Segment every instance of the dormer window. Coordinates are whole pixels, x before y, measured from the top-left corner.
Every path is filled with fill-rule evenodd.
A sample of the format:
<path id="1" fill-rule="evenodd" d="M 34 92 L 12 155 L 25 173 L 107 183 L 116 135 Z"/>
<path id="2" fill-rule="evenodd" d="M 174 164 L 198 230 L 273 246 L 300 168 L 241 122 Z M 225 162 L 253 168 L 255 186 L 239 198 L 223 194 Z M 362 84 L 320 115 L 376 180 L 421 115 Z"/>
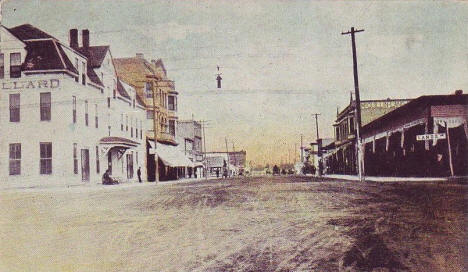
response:
<path id="1" fill-rule="evenodd" d="M 82 62 L 82 85 L 86 85 L 86 63 L 84 62 Z"/>
<path id="2" fill-rule="evenodd" d="M 74 65 L 77 72 L 79 73 L 79 62 L 78 58 L 75 58 L 75 65 Z M 75 81 L 78 82 L 79 80 L 79 76 L 77 76 L 76 78 L 75 76 Z"/>
<path id="3" fill-rule="evenodd" d="M 20 78 L 21 76 L 21 54 L 19 53 L 11 53 L 10 56 L 10 77 L 13 78 Z"/>

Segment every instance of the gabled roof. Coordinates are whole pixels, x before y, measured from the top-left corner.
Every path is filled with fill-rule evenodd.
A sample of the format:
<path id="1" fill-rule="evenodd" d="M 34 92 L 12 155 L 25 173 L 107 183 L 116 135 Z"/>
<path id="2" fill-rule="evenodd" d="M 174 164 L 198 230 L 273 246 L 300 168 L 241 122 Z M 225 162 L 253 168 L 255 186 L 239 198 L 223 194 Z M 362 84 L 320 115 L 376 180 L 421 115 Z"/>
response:
<path id="1" fill-rule="evenodd" d="M 150 63 L 145 60 L 145 59 L 137 57 L 132 57 L 128 58 L 114 58 L 114 62 L 117 73 L 120 76 L 125 76 L 125 74 L 139 74 L 143 76 L 148 75 L 157 76 L 155 71 Z"/>
<path id="2" fill-rule="evenodd" d="M 25 61 L 23 64 L 22 70 L 26 72 L 30 71 L 43 70 L 61 70 L 65 69 L 75 74 L 78 74 L 78 72 L 72 64 L 65 53 L 62 47 L 59 43 L 54 40 L 50 39 L 51 40 L 26 41 L 26 47 L 27 53 Z"/>
<path id="3" fill-rule="evenodd" d="M 94 71 L 93 69 L 88 67 L 87 70 L 87 75 L 91 82 L 92 82 L 97 85 L 101 87 L 105 87 L 104 86 L 101 80 L 98 76 Z"/>
<path id="4" fill-rule="evenodd" d="M 117 90 L 119 94 L 123 97 L 127 99 L 130 99 L 130 97 L 128 93 L 125 89 L 120 80 L 118 78 L 117 83 Z"/>
<path id="5" fill-rule="evenodd" d="M 78 48 L 77 50 L 82 54 L 88 58 L 88 67 L 97 68 L 99 68 L 102 64 L 107 53 L 110 48 L 107 44 L 106 46 L 91 46 L 87 48 L 83 47 Z"/>
<path id="6" fill-rule="evenodd" d="M 138 93 L 136 93 L 136 100 L 139 105 L 146 108 L 146 104 L 145 103 L 142 99 Z"/>
<path id="7" fill-rule="evenodd" d="M 19 39 L 23 41 L 27 40 L 36 39 L 49 39 L 51 38 L 56 40 L 56 38 L 41 30 L 29 24 L 24 24 L 9 29 L 10 32 Z"/>

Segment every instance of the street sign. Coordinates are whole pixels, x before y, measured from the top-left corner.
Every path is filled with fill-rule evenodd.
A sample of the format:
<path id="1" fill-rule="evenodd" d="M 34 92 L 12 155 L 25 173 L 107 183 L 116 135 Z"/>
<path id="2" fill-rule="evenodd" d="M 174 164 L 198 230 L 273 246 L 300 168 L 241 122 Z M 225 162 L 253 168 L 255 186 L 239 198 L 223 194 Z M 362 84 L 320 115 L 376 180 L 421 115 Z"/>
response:
<path id="1" fill-rule="evenodd" d="M 429 134 L 417 135 L 416 138 L 419 141 L 433 140 L 446 139 L 446 134 L 444 133 L 438 133 L 436 134 Z"/>

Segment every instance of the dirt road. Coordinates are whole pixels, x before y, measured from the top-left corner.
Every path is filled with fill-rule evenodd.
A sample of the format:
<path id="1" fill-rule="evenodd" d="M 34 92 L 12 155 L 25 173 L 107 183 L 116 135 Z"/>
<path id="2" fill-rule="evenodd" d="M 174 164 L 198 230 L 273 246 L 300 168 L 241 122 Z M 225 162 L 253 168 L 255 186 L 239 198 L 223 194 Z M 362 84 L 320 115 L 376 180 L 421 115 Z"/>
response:
<path id="1" fill-rule="evenodd" d="M 102 186 L 39 190 L 10 190 L 0 192 L 0 271 L 462 271 L 466 271 L 468 210 L 466 200 L 468 189 L 467 185 L 406 183 L 390 184 L 326 181 L 320 181 L 296 177 L 267 177 L 166 185 Z"/>

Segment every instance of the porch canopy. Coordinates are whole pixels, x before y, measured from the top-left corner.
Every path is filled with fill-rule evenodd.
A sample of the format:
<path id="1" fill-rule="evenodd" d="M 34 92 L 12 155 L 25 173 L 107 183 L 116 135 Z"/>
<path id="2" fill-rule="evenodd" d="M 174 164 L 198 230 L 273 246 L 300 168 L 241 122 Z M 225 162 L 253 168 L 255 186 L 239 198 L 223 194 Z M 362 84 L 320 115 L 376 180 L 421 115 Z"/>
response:
<path id="1" fill-rule="evenodd" d="M 100 139 L 99 143 L 101 147 L 101 152 L 105 154 L 106 153 L 108 152 L 112 149 L 117 149 L 119 152 L 123 154 L 126 150 L 130 148 L 136 147 L 141 143 L 122 137 L 108 136 L 110 137 L 104 137 Z"/>
<path id="2" fill-rule="evenodd" d="M 194 167 L 193 162 L 183 153 L 175 146 L 159 143 L 158 143 L 156 147 L 156 153 L 158 157 L 166 166 L 173 167 Z M 154 140 L 149 140 L 149 143 L 152 149 L 155 149 Z"/>

